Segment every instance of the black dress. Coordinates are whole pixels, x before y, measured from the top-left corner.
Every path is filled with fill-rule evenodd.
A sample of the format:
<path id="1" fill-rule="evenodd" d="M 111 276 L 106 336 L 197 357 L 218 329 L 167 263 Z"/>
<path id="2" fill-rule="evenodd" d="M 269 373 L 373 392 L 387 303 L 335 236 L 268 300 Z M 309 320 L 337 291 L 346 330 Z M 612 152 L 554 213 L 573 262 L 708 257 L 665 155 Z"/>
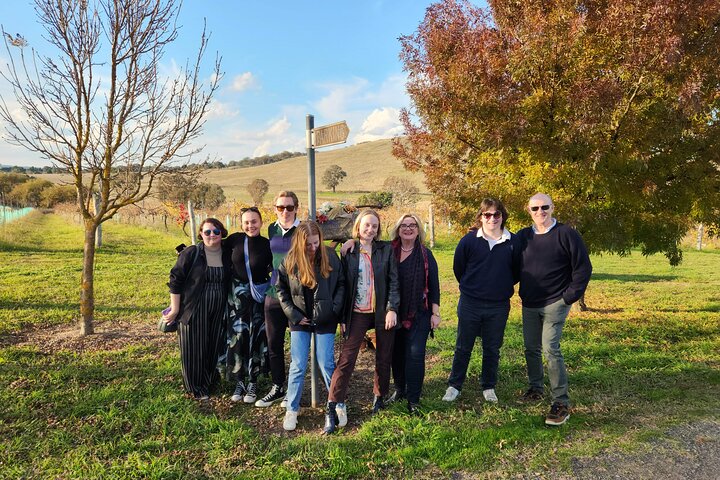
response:
<path id="1" fill-rule="evenodd" d="M 225 278 L 226 273 L 224 267 L 206 267 L 204 288 L 193 312 L 187 324 L 179 323 L 178 329 L 184 387 L 187 392 L 198 398 L 209 395 L 210 386 L 217 378 L 217 365 L 218 355 L 225 347 L 224 325 L 227 303 L 227 298 Z"/>

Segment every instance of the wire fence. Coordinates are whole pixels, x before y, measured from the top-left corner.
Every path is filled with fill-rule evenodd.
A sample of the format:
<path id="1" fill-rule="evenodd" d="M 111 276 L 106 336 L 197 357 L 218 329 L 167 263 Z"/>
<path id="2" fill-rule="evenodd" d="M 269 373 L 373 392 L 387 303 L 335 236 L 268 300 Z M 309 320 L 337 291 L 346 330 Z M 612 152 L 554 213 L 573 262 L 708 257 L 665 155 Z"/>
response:
<path id="1" fill-rule="evenodd" d="M 0 224 L 5 224 L 21 218 L 26 215 L 33 211 L 34 209 L 30 207 L 20 208 L 14 208 L 0 205 Z"/>

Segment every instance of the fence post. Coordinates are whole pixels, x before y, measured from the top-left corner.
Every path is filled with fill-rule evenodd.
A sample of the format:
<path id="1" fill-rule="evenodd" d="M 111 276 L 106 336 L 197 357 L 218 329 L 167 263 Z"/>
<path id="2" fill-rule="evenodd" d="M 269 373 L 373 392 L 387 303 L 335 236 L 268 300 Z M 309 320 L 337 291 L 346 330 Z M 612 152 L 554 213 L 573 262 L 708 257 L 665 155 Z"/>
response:
<path id="1" fill-rule="evenodd" d="M 698 251 L 702 250 L 702 243 L 704 232 L 704 227 L 703 223 L 700 223 L 698 227 L 697 240 L 697 244 L 696 248 Z"/>
<path id="2" fill-rule="evenodd" d="M 193 245 L 196 245 L 197 241 L 196 226 L 196 221 L 193 209 L 192 201 L 188 199 L 187 210 L 190 224 L 191 234 L 191 240 Z"/>
<path id="3" fill-rule="evenodd" d="M 430 248 L 434 248 L 435 244 L 435 230 L 434 211 L 432 203 L 429 207 L 429 220 L 430 238 L 429 242 Z"/>

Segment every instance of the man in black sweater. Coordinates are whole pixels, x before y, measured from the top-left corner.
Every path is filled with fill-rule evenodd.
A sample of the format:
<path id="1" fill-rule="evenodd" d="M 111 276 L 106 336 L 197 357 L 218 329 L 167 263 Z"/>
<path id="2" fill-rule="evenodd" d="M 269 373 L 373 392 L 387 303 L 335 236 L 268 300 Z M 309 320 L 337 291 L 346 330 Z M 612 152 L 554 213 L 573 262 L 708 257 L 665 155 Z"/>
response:
<path id="1" fill-rule="evenodd" d="M 544 423 L 551 425 L 563 425 L 569 418 L 569 403 L 567 374 L 560 346 L 563 327 L 572 304 L 580 299 L 584 293 L 591 276 L 592 266 L 584 242 L 576 230 L 555 220 L 552 215 L 554 208 L 551 198 L 545 194 L 539 193 L 530 197 L 528 209 L 534 224 L 518 232 L 522 250 L 522 266 L 519 292 L 522 302 L 523 331 L 529 383 L 529 389 L 523 396 L 523 400 L 540 400 L 543 396 L 543 376 L 542 353 L 544 353 L 548 364 L 548 372 L 553 403 Z"/>
<path id="2" fill-rule="evenodd" d="M 472 351 L 477 337 L 482 337 L 482 360 L 481 383 L 484 400 L 497 404 L 498 400 L 495 390 L 498 374 L 499 357 L 510 307 L 510 299 L 514 293 L 514 284 L 518 281 L 520 262 L 520 247 L 517 237 L 504 228 L 509 214 L 501 201 L 487 197 L 482 202 L 472 230 L 461 239 L 455 251 L 453 270 L 459 284 L 460 296 L 457 309 L 458 327 L 452 369 L 443 401 L 454 401 L 459 395 L 465 380 Z"/>

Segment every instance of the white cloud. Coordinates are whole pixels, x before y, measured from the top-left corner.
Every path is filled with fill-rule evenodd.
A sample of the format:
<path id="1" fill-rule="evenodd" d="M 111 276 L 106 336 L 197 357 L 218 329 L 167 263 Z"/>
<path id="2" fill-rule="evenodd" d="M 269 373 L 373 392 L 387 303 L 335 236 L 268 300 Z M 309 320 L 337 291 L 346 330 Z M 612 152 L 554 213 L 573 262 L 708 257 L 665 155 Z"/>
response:
<path id="1" fill-rule="evenodd" d="M 391 107 L 383 107 L 372 111 L 363 122 L 359 133 L 353 137 L 356 143 L 394 137 L 402 134 L 404 130 L 402 125 L 399 120 L 399 109 Z"/>
<path id="2" fill-rule="evenodd" d="M 235 76 L 232 81 L 231 90 L 238 92 L 241 92 L 249 89 L 257 85 L 256 77 L 249 71 Z"/>
<path id="3" fill-rule="evenodd" d="M 319 115 L 330 119 L 337 118 L 341 118 L 346 115 L 348 109 L 353 109 L 357 108 L 358 100 L 361 99 L 369 84 L 366 79 L 359 78 L 355 78 L 347 83 L 339 84 L 328 84 L 320 85 L 320 88 L 328 90 L 327 94 L 311 105 Z"/>
<path id="4" fill-rule="evenodd" d="M 270 153 L 269 149 L 272 143 L 268 140 L 261 142 L 253 151 L 252 157 L 257 157 L 265 155 Z"/>
<path id="5" fill-rule="evenodd" d="M 239 110 L 229 103 L 218 101 L 220 100 L 212 100 L 209 106 L 207 117 L 208 120 L 213 119 L 225 119 L 237 117 L 240 113 Z"/>

